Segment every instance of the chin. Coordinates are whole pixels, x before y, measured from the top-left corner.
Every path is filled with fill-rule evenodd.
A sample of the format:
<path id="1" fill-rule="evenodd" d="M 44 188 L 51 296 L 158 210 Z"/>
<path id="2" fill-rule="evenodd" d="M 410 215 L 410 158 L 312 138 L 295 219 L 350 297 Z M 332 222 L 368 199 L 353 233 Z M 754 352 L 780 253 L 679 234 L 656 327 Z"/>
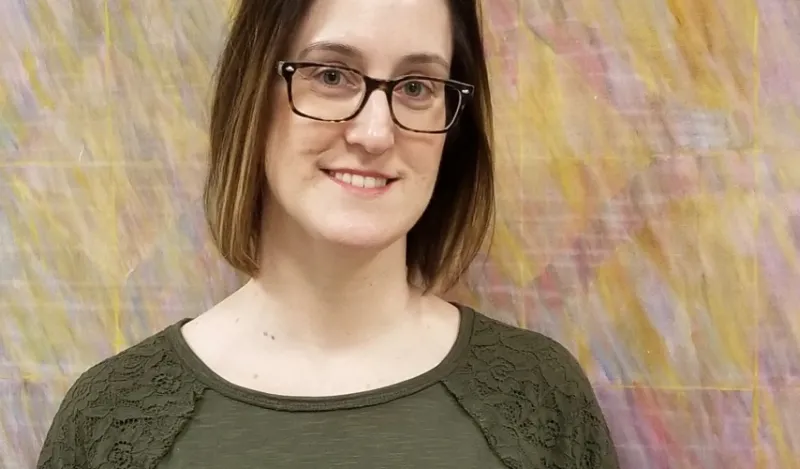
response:
<path id="1" fill-rule="evenodd" d="M 325 241 L 344 247 L 350 248 L 370 250 L 380 250 L 388 247 L 401 238 L 403 234 L 391 234 L 379 232 L 370 232 L 337 231 L 333 232 L 327 232 L 319 233 Z"/>
<path id="2" fill-rule="evenodd" d="M 317 224 L 310 230 L 314 237 L 342 247 L 370 250 L 379 250 L 388 247 L 403 237 L 409 231 L 397 226 L 386 226 L 385 221 L 383 224 L 374 222 L 351 222 L 345 223 L 338 222 L 321 224 Z"/>

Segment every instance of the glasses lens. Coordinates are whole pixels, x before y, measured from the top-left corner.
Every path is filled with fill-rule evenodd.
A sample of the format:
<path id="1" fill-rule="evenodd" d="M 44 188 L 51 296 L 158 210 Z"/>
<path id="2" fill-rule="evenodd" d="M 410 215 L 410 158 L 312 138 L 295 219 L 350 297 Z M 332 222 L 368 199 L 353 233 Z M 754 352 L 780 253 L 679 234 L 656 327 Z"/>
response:
<path id="1" fill-rule="evenodd" d="M 355 72 L 328 66 L 315 66 L 302 66 L 292 75 L 292 100 L 295 107 L 299 112 L 315 118 L 326 120 L 340 120 L 349 118 L 358 108 L 364 95 L 365 85 L 361 76 Z"/>
<path id="2" fill-rule="evenodd" d="M 460 87 L 444 82 L 421 78 L 411 78 L 397 84 L 392 93 L 392 105 L 396 119 L 403 126 L 413 130 L 424 132 L 438 132 L 448 129 L 454 121 L 461 106 L 462 95 Z"/>

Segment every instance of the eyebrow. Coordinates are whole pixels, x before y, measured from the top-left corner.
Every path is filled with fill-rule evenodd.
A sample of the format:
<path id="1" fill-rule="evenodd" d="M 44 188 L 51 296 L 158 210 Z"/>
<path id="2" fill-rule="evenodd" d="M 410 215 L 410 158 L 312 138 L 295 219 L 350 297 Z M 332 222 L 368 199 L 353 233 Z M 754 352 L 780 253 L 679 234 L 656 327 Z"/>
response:
<path id="1" fill-rule="evenodd" d="M 340 43 L 327 41 L 322 41 L 313 43 L 301 50 L 297 57 L 301 60 L 315 52 L 328 52 L 333 53 L 355 60 L 363 60 L 363 54 L 358 49 L 348 45 Z M 438 65 L 449 71 L 451 65 L 446 59 L 439 55 L 434 53 L 413 53 L 402 57 L 401 64 L 406 65 L 426 65 L 433 64 Z"/>

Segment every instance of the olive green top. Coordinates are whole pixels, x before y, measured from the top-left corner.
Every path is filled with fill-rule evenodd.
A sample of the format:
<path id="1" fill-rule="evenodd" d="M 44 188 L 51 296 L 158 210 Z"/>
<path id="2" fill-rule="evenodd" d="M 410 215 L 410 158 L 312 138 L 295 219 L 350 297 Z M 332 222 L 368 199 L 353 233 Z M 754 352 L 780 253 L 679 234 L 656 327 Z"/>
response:
<path id="1" fill-rule="evenodd" d="M 186 319 L 87 370 L 68 391 L 48 432 L 37 469 L 218 469 L 261 468 L 322 469 L 618 469 L 619 463 L 605 421 L 588 380 L 575 359 L 562 345 L 538 333 L 511 327 L 460 305 L 461 321 L 460 333 L 450 353 L 437 367 L 411 380 L 374 390 L 341 396 L 313 398 L 284 397 L 257 392 L 227 382 L 205 366 L 187 345 L 180 330 Z"/>

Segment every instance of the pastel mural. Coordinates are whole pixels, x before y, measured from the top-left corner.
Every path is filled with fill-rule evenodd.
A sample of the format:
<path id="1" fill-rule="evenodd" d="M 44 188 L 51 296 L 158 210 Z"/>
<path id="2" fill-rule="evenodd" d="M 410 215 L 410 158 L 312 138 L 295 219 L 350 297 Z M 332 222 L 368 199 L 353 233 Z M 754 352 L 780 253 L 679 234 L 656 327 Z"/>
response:
<path id="1" fill-rule="evenodd" d="M 626 469 L 800 469 L 800 209 L 800 2 L 789 0 L 484 0 L 496 100 L 499 216 L 492 248 L 477 262 L 458 297 L 504 320 L 547 333 L 563 342 L 579 357 L 596 387 Z M 221 263 L 208 241 L 199 202 L 204 171 L 210 81 L 232 6 L 226 0 L 9 0 L 0 2 L 0 468 L 31 469 L 47 428 L 66 387 L 87 367 L 183 317 L 198 315 L 242 282 Z"/>

